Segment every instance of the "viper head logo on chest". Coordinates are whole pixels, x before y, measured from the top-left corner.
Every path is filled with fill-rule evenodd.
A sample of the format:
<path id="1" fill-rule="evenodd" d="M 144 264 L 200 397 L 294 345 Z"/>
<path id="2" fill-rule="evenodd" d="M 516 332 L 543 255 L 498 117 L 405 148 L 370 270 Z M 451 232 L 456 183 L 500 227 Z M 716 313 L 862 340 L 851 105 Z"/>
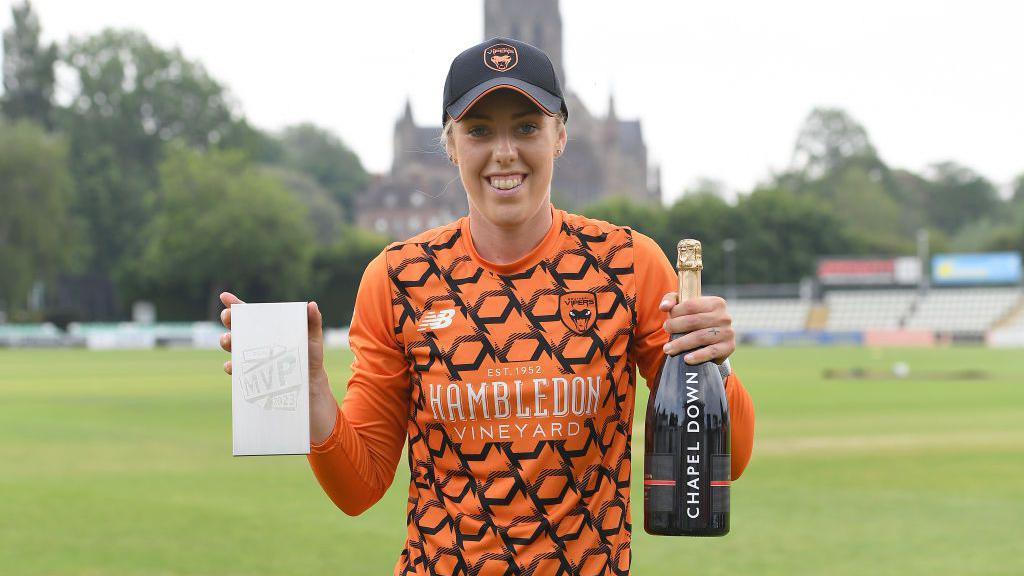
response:
<path id="1" fill-rule="evenodd" d="M 577 331 L 581 332 L 585 330 L 593 312 L 588 308 L 586 309 L 569 309 L 569 315 L 575 325 Z"/>
<path id="2" fill-rule="evenodd" d="M 559 306 L 560 317 L 566 326 L 578 334 L 582 334 L 588 331 L 596 322 L 597 310 L 596 295 L 590 291 L 572 291 L 560 295 Z"/>

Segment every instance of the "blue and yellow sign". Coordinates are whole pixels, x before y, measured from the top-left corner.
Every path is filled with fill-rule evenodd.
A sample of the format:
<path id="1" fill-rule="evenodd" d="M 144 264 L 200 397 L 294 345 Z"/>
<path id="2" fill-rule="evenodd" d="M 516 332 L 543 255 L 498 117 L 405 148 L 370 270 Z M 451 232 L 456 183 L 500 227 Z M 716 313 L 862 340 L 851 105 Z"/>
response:
<path id="1" fill-rule="evenodd" d="M 1021 279 L 1021 254 L 1014 252 L 991 253 L 936 254 L 932 259 L 931 270 L 933 283 L 938 285 L 949 284 L 1006 284 L 1019 283 Z"/>

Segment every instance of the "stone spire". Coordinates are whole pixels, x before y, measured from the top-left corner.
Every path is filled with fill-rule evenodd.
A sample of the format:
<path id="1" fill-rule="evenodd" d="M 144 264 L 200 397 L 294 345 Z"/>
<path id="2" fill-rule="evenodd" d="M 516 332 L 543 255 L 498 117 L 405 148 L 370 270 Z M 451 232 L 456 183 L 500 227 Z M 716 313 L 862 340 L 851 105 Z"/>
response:
<path id="1" fill-rule="evenodd" d="M 412 114 L 410 98 L 407 96 L 402 116 L 395 123 L 393 138 L 393 152 L 392 173 L 402 170 L 410 162 L 415 161 L 411 153 L 414 149 L 416 145 L 416 135 L 417 129 Z"/>
<path id="2" fill-rule="evenodd" d="M 408 123 L 414 125 L 411 107 L 411 101 L 409 96 L 407 95 L 404 108 L 403 114 L 399 121 L 399 122 Z"/>
<path id="3" fill-rule="evenodd" d="M 535 46 L 544 51 L 550 58 L 562 85 L 563 93 L 568 89 L 562 61 L 562 23 L 559 9 L 558 0 L 484 0 L 484 39 L 500 36 L 511 37 Z"/>

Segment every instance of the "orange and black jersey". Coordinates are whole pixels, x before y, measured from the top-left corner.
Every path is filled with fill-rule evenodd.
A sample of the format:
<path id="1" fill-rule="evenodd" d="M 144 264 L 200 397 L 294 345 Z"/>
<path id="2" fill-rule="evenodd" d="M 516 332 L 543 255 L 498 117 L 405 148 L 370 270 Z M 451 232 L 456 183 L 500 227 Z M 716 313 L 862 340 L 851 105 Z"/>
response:
<path id="1" fill-rule="evenodd" d="M 490 575 L 627 574 L 630 566 L 630 458 L 637 368 L 648 382 L 656 382 L 668 336 L 662 325 L 669 316 L 658 308 L 664 294 L 678 290 L 676 271 L 654 240 L 627 227 L 568 213 L 551 205 L 553 225 L 538 246 L 515 263 L 495 264 L 481 258 L 471 241 L 468 217 L 389 246 L 368 265 L 360 285 L 348 339 L 356 359 L 334 431 L 323 443 L 313 445 L 308 459 L 323 489 L 344 512 L 357 515 L 378 500 L 391 483 L 403 445 L 407 442 L 410 473 L 406 542 L 394 574 Z M 732 478 L 738 478 L 750 457 L 754 420 L 751 399 L 734 373 L 725 382 L 732 420 Z"/>

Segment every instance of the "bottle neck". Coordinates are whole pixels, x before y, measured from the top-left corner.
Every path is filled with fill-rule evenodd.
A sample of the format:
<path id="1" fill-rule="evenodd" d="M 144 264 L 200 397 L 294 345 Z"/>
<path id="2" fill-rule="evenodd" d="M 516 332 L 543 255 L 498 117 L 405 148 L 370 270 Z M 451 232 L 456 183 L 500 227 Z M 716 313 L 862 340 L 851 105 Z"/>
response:
<path id="1" fill-rule="evenodd" d="M 701 294 L 701 270 L 685 269 L 687 270 L 678 270 L 679 289 L 678 290 L 678 302 L 681 303 L 685 301 L 700 298 Z M 670 340 L 686 335 L 686 333 L 681 333 L 673 332 L 670 336 Z"/>
<path id="2" fill-rule="evenodd" d="M 701 297 L 701 270 L 684 269 L 678 271 L 679 287 L 678 301 L 681 302 L 688 300 L 697 299 Z"/>

